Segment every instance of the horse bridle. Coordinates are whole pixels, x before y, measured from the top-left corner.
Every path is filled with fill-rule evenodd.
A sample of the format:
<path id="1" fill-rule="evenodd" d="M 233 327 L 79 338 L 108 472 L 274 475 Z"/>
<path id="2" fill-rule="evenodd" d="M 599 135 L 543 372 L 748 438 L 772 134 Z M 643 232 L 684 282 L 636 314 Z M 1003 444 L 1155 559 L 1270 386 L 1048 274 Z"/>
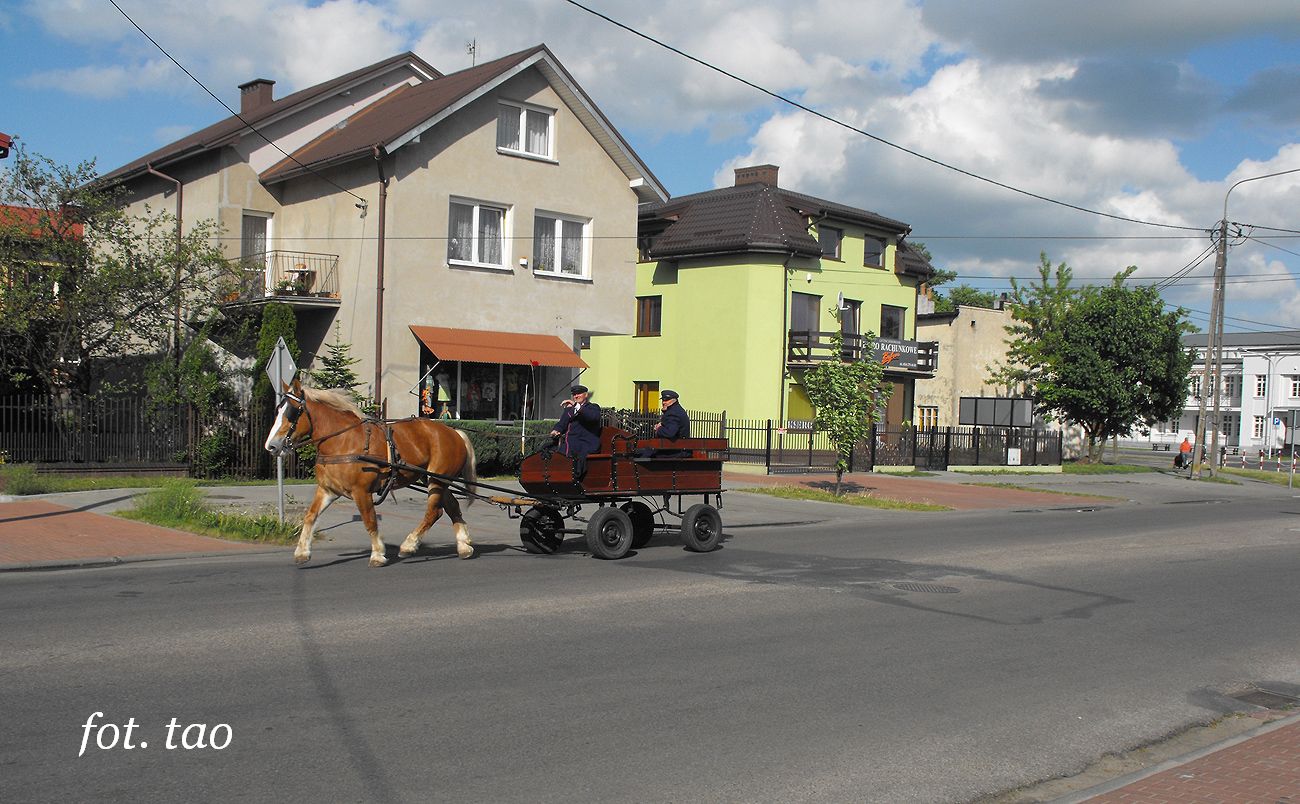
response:
<path id="1" fill-rule="evenodd" d="M 284 412 L 285 419 L 289 424 L 289 429 L 280 441 L 281 448 L 286 451 L 292 450 L 295 446 L 293 439 L 298 429 L 298 421 L 305 412 L 308 421 L 307 440 L 310 440 L 310 435 L 314 430 L 314 424 L 310 411 L 305 403 L 305 399 L 286 391 L 280 404 L 285 407 L 291 401 L 295 402 L 297 406 L 288 406 Z"/>

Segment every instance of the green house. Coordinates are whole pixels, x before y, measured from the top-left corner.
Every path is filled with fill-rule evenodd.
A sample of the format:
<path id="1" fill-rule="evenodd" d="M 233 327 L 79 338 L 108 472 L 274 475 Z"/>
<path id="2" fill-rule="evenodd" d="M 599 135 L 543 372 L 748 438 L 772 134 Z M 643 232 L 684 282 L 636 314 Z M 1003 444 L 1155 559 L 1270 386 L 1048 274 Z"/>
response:
<path id="1" fill-rule="evenodd" d="M 643 205 L 639 212 L 635 335 L 593 336 L 583 358 L 593 367 L 583 377 L 603 406 L 655 411 L 661 389 L 675 389 L 687 409 L 725 412 L 734 419 L 808 420 L 813 413 L 801 384 L 803 373 L 819 361 L 835 357 L 830 338 L 835 329 L 845 334 L 842 358 L 882 360 L 894 389 L 886 413 L 886 423 L 895 426 L 912 418 L 915 379 L 933 377 L 938 360 L 936 343 L 915 341 L 918 290 L 933 272 L 927 261 L 904 242 L 910 226 L 874 213 L 780 188 L 775 165 L 736 169 L 734 186 Z"/>

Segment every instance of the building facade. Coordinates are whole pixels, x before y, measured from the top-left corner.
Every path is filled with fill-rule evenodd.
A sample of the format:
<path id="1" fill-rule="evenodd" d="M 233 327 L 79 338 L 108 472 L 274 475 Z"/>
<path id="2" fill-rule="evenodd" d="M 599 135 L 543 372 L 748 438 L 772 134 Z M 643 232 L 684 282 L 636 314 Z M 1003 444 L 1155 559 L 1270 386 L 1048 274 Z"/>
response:
<path id="1" fill-rule="evenodd" d="M 733 418 L 808 420 L 814 415 L 801 382 L 805 370 L 834 357 L 830 337 L 838 329 L 844 336 L 843 358 L 885 360 L 887 380 L 894 384 L 886 419 L 896 425 L 911 418 L 915 378 L 931 376 L 938 357 L 933 345 L 916 341 L 917 288 L 932 274 L 929 264 L 905 244 L 909 226 L 877 214 L 779 188 L 777 166 L 766 165 L 737 169 L 734 186 L 644 205 L 639 216 L 640 261 L 636 269 L 634 335 L 593 338 L 585 357 L 592 366 L 588 382 L 603 405 L 642 410 L 656 410 L 661 389 L 677 390 L 687 408 L 726 412 Z"/>
<path id="2" fill-rule="evenodd" d="M 245 83 L 241 113 L 130 163 L 104 177 L 129 189 L 134 208 L 183 206 L 185 221 L 214 218 L 224 226 L 226 251 L 243 278 L 227 295 L 228 313 L 278 300 L 294 307 L 300 344 L 306 352 L 320 352 L 336 330 L 361 362 L 355 368 L 391 417 L 417 414 L 496 419 L 554 415 L 542 404 L 586 368 L 576 349 L 589 335 L 632 332 L 638 203 L 665 200 L 665 190 L 545 45 L 445 76 L 409 52 L 276 100 L 270 80 Z"/>

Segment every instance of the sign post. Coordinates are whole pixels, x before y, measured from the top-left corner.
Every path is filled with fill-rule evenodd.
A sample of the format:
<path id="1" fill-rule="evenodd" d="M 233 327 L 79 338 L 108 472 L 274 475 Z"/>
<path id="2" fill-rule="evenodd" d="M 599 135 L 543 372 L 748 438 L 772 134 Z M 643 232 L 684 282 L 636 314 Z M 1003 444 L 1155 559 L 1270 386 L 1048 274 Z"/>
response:
<path id="1" fill-rule="evenodd" d="M 1294 409 L 1290 411 L 1290 424 L 1287 441 L 1290 445 L 1291 466 L 1289 472 L 1288 488 L 1293 489 L 1294 485 L 1296 454 L 1295 437 L 1298 411 Z"/>
<path id="2" fill-rule="evenodd" d="M 298 370 L 284 339 L 279 337 L 266 367 L 266 372 L 276 396 L 276 411 L 283 404 L 285 388 L 291 383 Z M 277 471 L 277 500 L 278 520 L 282 525 L 284 521 L 284 491 L 283 487 L 284 473 L 284 459 L 282 454 L 277 453 L 276 461 Z"/>

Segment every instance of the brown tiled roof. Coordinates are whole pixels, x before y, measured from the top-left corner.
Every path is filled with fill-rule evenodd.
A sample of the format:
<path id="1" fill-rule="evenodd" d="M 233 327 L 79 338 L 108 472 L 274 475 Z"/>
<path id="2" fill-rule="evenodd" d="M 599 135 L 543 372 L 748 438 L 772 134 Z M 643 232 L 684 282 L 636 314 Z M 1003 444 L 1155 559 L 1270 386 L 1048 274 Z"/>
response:
<path id="1" fill-rule="evenodd" d="M 807 231 L 809 217 L 825 215 L 829 218 L 860 224 L 904 235 L 911 229 L 907 224 L 859 209 L 760 183 L 750 183 L 680 197 L 664 202 L 644 205 L 638 213 L 642 226 L 652 222 L 676 218 L 660 235 L 652 238 L 648 251 L 651 258 L 666 259 L 716 253 L 752 251 L 773 251 L 816 257 L 821 255 L 820 244 Z"/>
<path id="2" fill-rule="evenodd" d="M 234 115 L 154 151 L 104 175 L 99 181 L 113 182 L 126 179 L 146 170 L 148 165 L 161 166 L 185 157 L 222 147 L 249 130 L 247 124 L 255 126 L 299 105 L 325 97 L 371 73 L 379 73 L 408 60 L 437 79 L 442 74 L 412 52 L 405 52 L 330 80 L 291 94 L 246 114 Z"/>
<path id="3" fill-rule="evenodd" d="M 934 272 L 933 266 L 918 252 L 912 249 L 909 244 L 904 241 L 900 241 L 896 260 L 898 272 L 909 274 L 928 279 Z"/>
<path id="4" fill-rule="evenodd" d="M 545 49 L 541 44 L 532 48 L 415 86 L 405 87 L 382 98 L 300 148 L 289 158 L 284 159 L 264 171 L 259 177 L 266 183 L 280 181 L 314 168 L 370 154 L 374 145 L 384 148 L 482 86 Z"/>

